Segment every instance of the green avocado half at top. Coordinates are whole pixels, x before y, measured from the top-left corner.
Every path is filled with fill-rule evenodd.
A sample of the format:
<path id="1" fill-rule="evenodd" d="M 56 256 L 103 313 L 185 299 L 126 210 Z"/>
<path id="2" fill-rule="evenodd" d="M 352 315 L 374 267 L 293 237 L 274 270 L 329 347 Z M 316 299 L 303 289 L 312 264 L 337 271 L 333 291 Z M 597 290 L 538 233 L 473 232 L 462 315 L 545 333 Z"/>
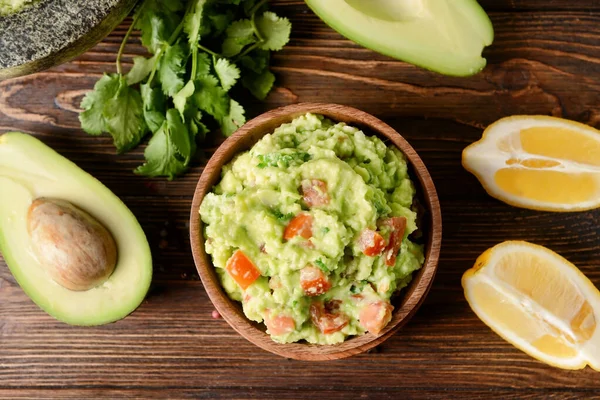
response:
<path id="1" fill-rule="evenodd" d="M 491 21 L 476 0 L 305 0 L 309 7 L 332 28 L 348 38 L 368 48 L 439 73 L 456 76 L 470 76 L 480 71 L 486 66 L 486 61 L 482 56 L 482 50 L 493 42 L 494 34 Z"/>
<path id="2" fill-rule="evenodd" d="M 141 304 L 150 286 L 152 275 L 152 261 L 150 249 L 144 233 L 135 217 L 119 198 L 100 182 L 32 136 L 20 133 L 7 133 L 0 136 L 0 250 L 11 272 L 24 291 L 39 307 L 58 320 L 74 325 L 100 325 L 124 318 Z M 95 272 L 93 261 L 112 264 L 98 274 L 90 276 L 89 271 Z"/>

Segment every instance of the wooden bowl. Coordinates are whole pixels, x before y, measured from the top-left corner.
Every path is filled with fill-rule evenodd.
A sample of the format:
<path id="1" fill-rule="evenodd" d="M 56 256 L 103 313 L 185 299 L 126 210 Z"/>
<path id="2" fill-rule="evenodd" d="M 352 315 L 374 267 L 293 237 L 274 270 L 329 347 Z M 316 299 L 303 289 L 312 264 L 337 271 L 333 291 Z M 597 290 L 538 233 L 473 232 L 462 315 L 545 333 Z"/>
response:
<path id="1" fill-rule="evenodd" d="M 276 109 L 261 115 L 247 123 L 221 145 L 210 159 L 201 176 L 195 191 L 190 216 L 190 237 L 194 260 L 205 289 L 217 310 L 234 329 L 248 340 L 260 347 L 273 353 L 289 358 L 304 360 L 329 360 L 342 358 L 364 352 L 381 343 L 392 335 L 412 317 L 424 300 L 433 280 L 437 267 L 441 245 L 442 229 L 440 205 L 432 179 L 421 159 L 407 141 L 388 125 L 369 114 L 353 108 L 336 104 L 302 103 Z M 248 150 L 267 133 L 272 133 L 276 127 L 308 112 L 324 115 L 334 121 L 341 121 L 361 129 L 368 135 L 376 135 L 388 143 L 393 143 L 407 156 L 411 173 L 418 193 L 426 211 L 421 224 L 421 228 L 425 235 L 425 261 L 423 267 L 413 275 L 413 281 L 392 302 L 395 307 L 391 321 L 383 331 L 376 336 L 370 333 L 348 339 L 343 343 L 335 345 L 313 345 L 305 343 L 281 344 L 274 342 L 265 332 L 264 326 L 248 320 L 243 313 L 241 304 L 230 299 L 222 288 L 209 255 L 205 251 L 204 244 L 203 227 L 199 213 L 199 207 L 204 197 L 220 179 L 222 166 L 228 163 L 239 153 Z"/>

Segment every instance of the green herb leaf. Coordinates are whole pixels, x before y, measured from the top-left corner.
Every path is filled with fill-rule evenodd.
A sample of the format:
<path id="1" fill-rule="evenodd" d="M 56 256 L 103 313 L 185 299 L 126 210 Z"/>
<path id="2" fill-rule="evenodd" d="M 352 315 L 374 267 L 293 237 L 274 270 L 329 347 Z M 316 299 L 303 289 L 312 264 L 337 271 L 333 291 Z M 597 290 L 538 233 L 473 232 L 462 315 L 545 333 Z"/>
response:
<path id="1" fill-rule="evenodd" d="M 224 117 L 219 119 L 219 122 L 222 133 L 226 136 L 230 136 L 232 134 L 246 122 L 244 108 L 236 101 L 230 98 L 230 102 L 229 113 Z"/>
<path id="2" fill-rule="evenodd" d="M 118 152 L 121 153 L 135 147 L 145 135 L 147 131 L 147 127 L 144 120 L 142 99 L 140 93 L 136 90 L 128 86 L 124 77 L 119 76 L 119 87 L 115 95 L 111 98 L 107 100 L 103 110 L 103 116 L 106 123 L 106 129 L 111 135 Z"/>
<path id="3" fill-rule="evenodd" d="M 196 79 L 202 78 L 210 74 L 211 64 L 211 60 L 210 56 L 206 53 L 199 53 L 197 56 L 197 67 L 195 80 Z"/>
<path id="4" fill-rule="evenodd" d="M 186 54 L 186 50 L 182 44 L 175 44 L 177 45 L 167 47 L 159 65 L 158 74 L 164 93 L 170 96 L 174 96 L 177 92 L 183 88 L 184 84 L 183 76 L 185 75 L 185 62 L 187 58 Z"/>
<path id="5" fill-rule="evenodd" d="M 258 74 L 262 73 L 268 66 L 270 58 L 270 53 L 269 51 L 257 49 L 251 52 L 247 55 L 240 58 L 239 62 L 242 67 Z"/>
<path id="6" fill-rule="evenodd" d="M 208 75 L 195 80 L 196 91 L 193 97 L 196 104 L 200 109 L 211 115 L 218 120 L 224 118 L 229 114 L 230 100 L 226 92 L 220 87 L 217 79 L 213 75 Z"/>
<path id="7" fill-rule="evenodd" d="M 317 259 L 315 262 L 315 265 L 325 273 L 331 272 L 327 266 L 321 259 Z"/>
<path id="8" fill-rule="evenodd" d="M 290 220 L 294 217 L 294 213 L 289 213 L 285 214 L 283 213 L 279 210 L 278 209 L 268 208 L 268 211 L 280 222 L 284 223 Z"/>
<path id="9" fill-rule="evenodd" d="M 120 78 L 118 74 L 105 74 L 95 85 L 93 91 L 88 92 L 81 102 L 81 108 L 85 110 L 79 114 L 79 118 L 82 129 L 91 135 L 99 135 L 107 131 L 106 124 L 103 113 L 104 107 L 107 101 L 114 96 L 115 96 L 119 88 Z"/>
<path id="10" fill-rule="evenodd" d="M 179 13 L 184 7 L 181 0 L 171 0 L 167 1 L 159 0 L 145 0 L 136 12 L 136 16 L 137 22 L 135 27 L 141 30 L 141 40 L 143 45 L 152 53 L 156 53 L 158 49 L 164 46 L 176 29 L 181 20 Z"/>
<path id="11" fill-rule="evenodd" d="M 256 155 L 260 162 L 257 165 L 258 168 L 272 167 L 287 168 L 295 165 L 299 165 L 310 160 L 311 158 L 310 154 L 305 152 L 297 152 L 295 153 L 286 154 L 278 153 L 270 153 L 263 155 Z"/>
<path id="12" fill-rule="evenodd" d="M 148 77 L 152 71 L 156 62 L 156 55 L 150 58 L 146 58 L 141 56 L 137 56 L 133 58 L 134 64 L 130 71 L 127 73 L 126 77 L 128 85 L 134 85 L 142 81 Z"/>
<path id="13" fill-rule="evenodd" d="M 192 141 L 187 127 L 183 122 L 178 112 L 173 109 L 168 109 L 166 116 L 168 132 L 170 134 L 172 142 L 178 153 L 183 157 L 185 165 L 189 163 L 192 153 Z"/>
<path id="14" fill-rule="evenodd" d="M 248 19 L 244 19 L 232 23 L 226 30 L 226 37 L 222 45 L 222 55 L 226 57 L 231 57 L 240 53 L 244 47 L 257 41 L 254 32 L 251 21 Z"/>
<path id="15" fill-rule="evenodd" d="M 173 96 L 173 102 L 176 108 L 179 112 L 182 118 L 184 118 L 184 114 L 186 109 L 186 105 L 188 104 L 188 99 L 194 94 L 195 90 L 195 86 L 193 81 L 189 81 L 178 93 Z"/>
<path id="16" fill-rule="evenodd" d="M 197 46 L 199 41 L 200 35 L 200 30 L 202 23 L 204 11 L 204 7 L 208 0 L 193 0 L 191 5 L 190 11 L 185 14 L 184 21 L 183 29 L 186 34 L 187 32 L 190 48 L 193 48 Z"/>
<path id="17" fill-rule="evenodd" d="M 133 172 L 138 174 L 151 177 L 164 176 L 171 180 L 176 176 L 184 172 L 187 168 L 187 162 L 184 153 L 189 152 L 185 147 L 185 141 L 184 137 L 189 136 L 187 129 L 181 122 L 178 112 L 175 110 L 169 110 L 166 120 L 158 131 L 154 135 L 150 141 L 144 153 L 144 155 L 147 161 Z"/>
<path id="18" fill-rule="evenodd" d="M 210 131 L 205 124 L 201 122 L 202 118 L 202 113 L 196 107 L 195 114 L 190 117 L 185 117 L 189 122 L 189 129 L 192 136 L 197 137 L 204 139 Z"/>
<path id="19" fill-rule="evenodd" d="M 91 135 L 99 135 L 106 131 L 112 136 L 118 152 L 126 151 L 137 145 L 150 129 L 153 135 L 145 152 L 146 163 L 137 169 L 136 173 L 151 176 L 166 176 L 170 179 L 184 171 L 196 151 L 196 140 L 204 138 L 209 132 L 209 128 L 218 124 L 223 135 L 230 135 L 246 122 L 243 106 L 229 97 L 228 92 L 240 81 L 257 98 L 264 99 L 273 86 L 275 78 L 268 68 L 271 50 L 280 49 L 289 39 L 289 21 L 266 11 L 269 3 L 263 0 L 144 0 L 135 12 L 133 25 L 127 32 L 117 56 L 117 74 L 104 75 L 80 103 L 83 110 L 79 116 L 82 128 Z M 134 57 L 132 68 L 124 77 L 121 73 L 120 59 L 133 27 L 140 29 L 142 43 L 153 55 L 149 57 Z M 308 154 L 302 155 L 281 154 L 264 156 L 258 165 L 262 168 L 269 166 L 284 168 L 310 158 Z M 209 50 L 221 45 L 222 54 Z"/>
<path id="20" fill-rule="evenodd" d="M 291 31 L 291 22 L 286 18 L 280 18 L 274 12 L 266 11 L 261 16 L 256 19 L 256 26 L 264 40 L 260 45 L 260 48 L 264 50 L 271 50 L 276 51 L 280 50 L 288 43 Z"/>
<path id="21" fill-rule="evenodd" d="M 350 288 L 350 292 L 354 294 L 357 294 L 362 292 L 362 287 L 360 287 L 356 284 L 352 284 Z"/>
<path id="22" fill-rule="evenodd" d="M 375 197 L 372 201 L 372 203 L 376 210 L 377 214 L 381 216 L 389 214 L 391 212 L 391 208 L 385 203 L 385 199 L 381 193 L 380 196 Z"/>
<path id="23" fill-rule="evenodd" d="M 223 33 L 226 29 L 233 21 L 235 17 L 233 11 L 228 10 L 218 14 L 213 14 L 207 15 L 209 21 L 212 27 L 213 35 L 219 35 Z"/>
<path id="24" fill-rule="evenodd" d="M 219 58 L 214 64 L 215 71 L 220 81 L 223 88 L 226 92 L 230 90 L 235 84 L 240 77 L 240 71 L 235 65 L 231 63 L 225 58 Z"/>
<path id="25" fill-rule="evenodd" d="M 159 87 L 152 88 L 149 84 L 141 84 L 140 87 L 143 105 L 143 111 L 144 119 L 151 132 L 155 132 L 159 130 L 165 120 L 166 98 Z"/>
<path id="26" fill-rule="evenodd" d="M 260 100 L 264 100 L 270 91 L 275 81 L 275 76 L 267 69 L 259 74 L 254 73 L 249 71 L 242 77 L 242 83 L 256 98 Z"/>

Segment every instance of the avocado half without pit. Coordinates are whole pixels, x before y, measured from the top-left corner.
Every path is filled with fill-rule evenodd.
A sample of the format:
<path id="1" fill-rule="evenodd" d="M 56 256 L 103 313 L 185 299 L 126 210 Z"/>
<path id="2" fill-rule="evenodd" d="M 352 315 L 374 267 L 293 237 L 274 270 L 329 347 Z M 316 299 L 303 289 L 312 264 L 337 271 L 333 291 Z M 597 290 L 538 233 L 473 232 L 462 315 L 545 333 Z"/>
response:
<path id="1" fill-rule="evenodd" d="M 75 325 L 100 325 L 121 319 L 136 309 L 146 296 L 152 278 L 152 261 L 149 246 L 144 233 L 134 215 L 106 186 L 32 136 L 20 133 L 8 133 L 0 136 L 0 250 L 11 272 L 26 294 L 47 313 L 61 321 Z"/>
<path id="2" fill-rule="evenodd" d="M 486 61 L 482 56 L 483 49 L 493 42 L 494 35 L 492 22 L 476 0 L 305 0 L 311 9 L 330 26 L 344 36 L 370 49 L 442 74 L 457 76 L 466 76 L 475 74 L 485 67 Z"/>

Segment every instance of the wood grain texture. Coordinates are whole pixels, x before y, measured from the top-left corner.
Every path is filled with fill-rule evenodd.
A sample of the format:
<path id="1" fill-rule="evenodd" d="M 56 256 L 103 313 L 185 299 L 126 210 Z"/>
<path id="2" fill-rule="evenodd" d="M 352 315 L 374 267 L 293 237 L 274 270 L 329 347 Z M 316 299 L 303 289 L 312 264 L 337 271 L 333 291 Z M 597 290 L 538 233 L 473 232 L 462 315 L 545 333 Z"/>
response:
<path id="1" fill-rule="evenodd" d="M 309 361 L 320 361 L 344 358 L 367 351 L 386 340 L 408 322 L 423 302 L 431 286 L 438 265 L 442 234 L 442 222 L 440 206 L 435 186 L 426 167 L 411 145 L 387 124 L 371 115 L 357 109 L 341 105 L 321 103 L 301 103 L 275 109 L 261 115 L 248 122 L 221 145 L 211 158 L 204 169 L 195 191 L 190 212 L 190 230 L 191 248 L 196 266 L 205 289 L 213 303 L 222 316 L 236 331 L 261 348 L 288 358 Z M 203 225 L 198 212 L 204 198 L 220 180 L 222 167 L 229 163 L 236 155 L 248 150 L 265 135 L 270 133 L 279 126 L 309 112 L 318 113 L 337 122 L 343 122 L 360 129 L 368 135 L 374 135 L 385 141 L 388 146 L 395 146 L 405 154 L 409 165 L 409 169 L 425 210 L 421 228 L 427 235 L 423 267 L 414 275 L 411 283 L 393 303 L 395 309 L 391 320 L 379 335 L 366 334 L 362 336 L 351 338 L 338 345 L 332 346 L 323 346 L 303 344 L 275 344 L 265 332 L 263 325 L 251 323 L 245 316 L 239 303 L 231 300 L 222 288 L 214 267 L 204 248 Z"/>
<path id="2" fill-rule="evenodd" d="M 190 205 L 198 177 L 220 140 L 207 143 L 188 175 L 173 182 L 140 178 L 130 171 L 142 161 L 143 146 L 126 155 L 116 156 L 108 137 L 89 137 L 79 130 L 76 111 L 82 95 L 105 70 L 114 71 L 114 58 L 127 26 L 123 24 L 104 41 L 74 61 L 43 73 L 0 83 L 0 131 L 19 130 L 32 133 L 105 183 L 133 210 L 146 232 L 153 250 L 155 270 L 154 286 L 144 304 L 127 319 L 107 326 L 86 329 L 66 326 L 43 314 L 22 292 L 0 260 L 0 398 L 29 397 L 247 398 L 298 398 L 311 391 L 329 398 L 373 397 L 378 398 L 599 398 L 600 380 L 593 370 L 562 371 L 537 362 L 502 340 L 477 319 L 464 300 L 459 278 L 481 252 L 505 239 L 527 240 L 550 247 L 577 265 L 599 287 L 600 281 L 600 210 L 570 214 L 554 214 L 512 208 L 489 197 L 474 178 L 460 167 L 461 149 L 481 137 L 482 128 L 502 117 L 518 113 L 558 115 L 600 127 L 600 6 L 596 0 L 487 0 L 480 2 L 490 13 L 496 32 L 495 43 L 485 52 L 489 66 L 479 75 L 464 79 L 439 76 L 361 48 L 326 27 L 300 1 L 274 0 L 276 11 L 290 18 L 294 26 L 291 44 L 272 58 L 278 85 L 264 104 L 241 98 L 251 117 L 278 106 L 301 102 L 328 101 L 357 107 L 384 120 L 410 142 L 428 167 L 438 191 L 444 218 L 443 248 L 436 277 L 426 301 L 409 323 L 374 351 L 343 360 L 316 364 L 282 359 L 254 346 L 232 330 L 224 320 L 211 319 L 212 306 L 195 271 L 188 239 Z M 136 36 L 127 48 L 126 62 L 143 51 Z"/>

